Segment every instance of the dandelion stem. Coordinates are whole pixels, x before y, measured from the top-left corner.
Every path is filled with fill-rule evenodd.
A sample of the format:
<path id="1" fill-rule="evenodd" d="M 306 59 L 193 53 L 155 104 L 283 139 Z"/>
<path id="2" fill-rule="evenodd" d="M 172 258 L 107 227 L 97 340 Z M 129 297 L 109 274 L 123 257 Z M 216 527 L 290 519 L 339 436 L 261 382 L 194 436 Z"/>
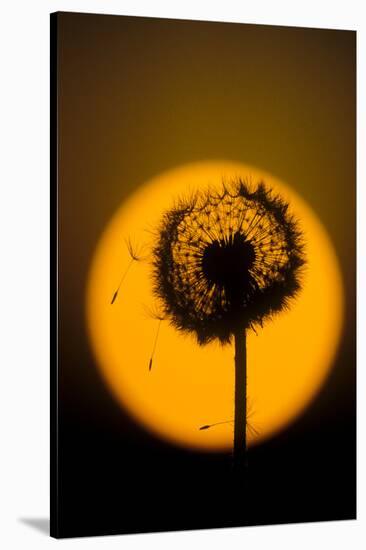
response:
<path id="1" fill-rule="evenodd" d="M 246 344 L 246 330 L 237 330 L 234 335 L 235 343 L 235 401 L 234 424 L 234 467 L 236 471 L 242 472 L 246 462 L 246 441 L 247 407 L 247 367 Z"/>

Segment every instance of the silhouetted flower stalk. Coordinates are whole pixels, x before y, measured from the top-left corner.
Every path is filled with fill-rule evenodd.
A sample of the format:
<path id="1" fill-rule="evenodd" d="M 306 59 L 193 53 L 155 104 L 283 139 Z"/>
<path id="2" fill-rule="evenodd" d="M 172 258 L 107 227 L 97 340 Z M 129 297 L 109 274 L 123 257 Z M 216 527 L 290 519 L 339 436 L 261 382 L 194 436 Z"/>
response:
<path id="1" fill-rule="evenodd" d="M 176 329 L 194 334 L 200 346 L 218 339 L 223 345 L 234 341 L 235 348 L 234 465 L 241 469 L 246 460 L 247 402 L 247 367 L 246 336 L 248 328 L 263 327 L 263 322 L 288 307 L 300 290 L 301 269 L 304 264 L 303 238 L 296 221 L 288 211 L 288 204 L 261 183 L 253 190 L 241 179 L 217 189 L 209 189 L 205 192 L 198 192 L 189 198 L 180 199 L 175 206 L 164 214 L 153 251 L 154 294 L 160 299 L 165 316 Z"/>

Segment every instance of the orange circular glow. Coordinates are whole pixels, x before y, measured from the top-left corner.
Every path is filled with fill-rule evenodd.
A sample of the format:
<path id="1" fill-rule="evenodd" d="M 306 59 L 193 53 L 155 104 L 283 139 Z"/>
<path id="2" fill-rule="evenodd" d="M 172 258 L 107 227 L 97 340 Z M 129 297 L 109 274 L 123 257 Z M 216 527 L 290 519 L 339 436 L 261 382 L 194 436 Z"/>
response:
<path id="1" fill-rule="evenodd" d="M 154 307 L 156 300 L 152 293 L 151 266 L 148 260 L 132 263 L 113 306 L 110 301 L 130 260 L 124 239 L 130 237 L 133 242 L 145 245 L 148 251 L 154 239 L 153 231 L 158 227 L 162 214 L 173 205 L 178 197 L 200 188 L 220 185 L 223 179 L 228 181 L 239 176 L 255 184 L 262 180 L 288 201 L 305 234 L 307 264 L 303 280 L 303 289 L 289 311 L 281 313 L 256 333 L 250 332 L 247 339 L 248 367 L 248 418 L 253 428 L 248 435 L 248 445 L 264 440 L 285 427 L 303 411 L 323 384 L 332 365 L 340 335 L 343 315 L 343 294 L 340 273 L 334 249 L 321 222 L 303 199 L 288 186 L 261 170 L 241 164 L 223 161 L 188 164 L 162 174 L 141 186 L 117 211 L 101 236 L 91 264 L 86 298 L 87 322 L 91 344 L 99 367 L 107 385 L 120 404 L 149 431 L 176 444 L 203 450 L 226 450 L 232 447 L 233 435 L 234 371 L 234 351 L 231 345 L 223 347 L 215 343 L 199 347 L 193 337 L 180 334 L 166 321 L 162 320 L 151 372 L 149 362 L 159 322 L 146 314 L 146 308 Z M 211 429 L 200 431 L 199 426 L 224 421 Z"/>

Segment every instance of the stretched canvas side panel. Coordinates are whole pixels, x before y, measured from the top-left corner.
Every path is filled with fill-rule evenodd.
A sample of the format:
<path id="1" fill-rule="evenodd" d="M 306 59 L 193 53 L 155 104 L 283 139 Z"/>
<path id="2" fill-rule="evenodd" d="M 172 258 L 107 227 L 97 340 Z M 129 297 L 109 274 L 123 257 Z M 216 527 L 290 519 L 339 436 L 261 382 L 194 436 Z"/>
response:
<path id="1" fill-rule="evenodd" d="M 58 251 L 57 192 L 58 183 L 57 168 L 58 127 L 57 120 L 58 54 L 57 30 L 58 26 L 58 17 L 56 13 L 50 15 L 50 263 L 50 365 L 50 492 L 50 535 L 57 538 L 59 533 L 58 502 L 59 495 L 58 486 L 58 409 L 57 405 L 58 401 L 57 381 L 58 373 L 57 331 L 58 307 L 57 262 Z"/>

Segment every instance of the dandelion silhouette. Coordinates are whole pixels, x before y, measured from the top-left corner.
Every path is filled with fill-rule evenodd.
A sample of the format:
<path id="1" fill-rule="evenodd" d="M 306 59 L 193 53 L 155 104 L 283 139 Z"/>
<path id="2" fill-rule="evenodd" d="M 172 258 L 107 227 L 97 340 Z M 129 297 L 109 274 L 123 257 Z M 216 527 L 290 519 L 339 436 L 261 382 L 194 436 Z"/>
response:
<path id="1" fill-rule="evenodd" d="M 165 318 L 178 330 L 194 334 L 200 346 L 218 339 L 223 345 L 234 341 L 235 349 L 234 464 L 240 468 L 246 461 L 247 401 L 247 373 L 246 336 L 247 330 L 259 326 L 279 312 L 289 307 L 292 299 L 296 297 L 301 287 L 301 269 L 305 262 L 303 237 L 296 221 L 288 211 L 288 205 L 280 196 L 276 195 L 261 182 L 253 191 L 242 179 L 223 185 L 219 190 L 211 189 L 199 192 L 187 199 L 180 199 L 174 207 L 163 215 L 153 252 L 153 269 L 154 293 L 161 302 Z M 200 429 L 207 429 L 213 425 L 206 425 Z"/>

